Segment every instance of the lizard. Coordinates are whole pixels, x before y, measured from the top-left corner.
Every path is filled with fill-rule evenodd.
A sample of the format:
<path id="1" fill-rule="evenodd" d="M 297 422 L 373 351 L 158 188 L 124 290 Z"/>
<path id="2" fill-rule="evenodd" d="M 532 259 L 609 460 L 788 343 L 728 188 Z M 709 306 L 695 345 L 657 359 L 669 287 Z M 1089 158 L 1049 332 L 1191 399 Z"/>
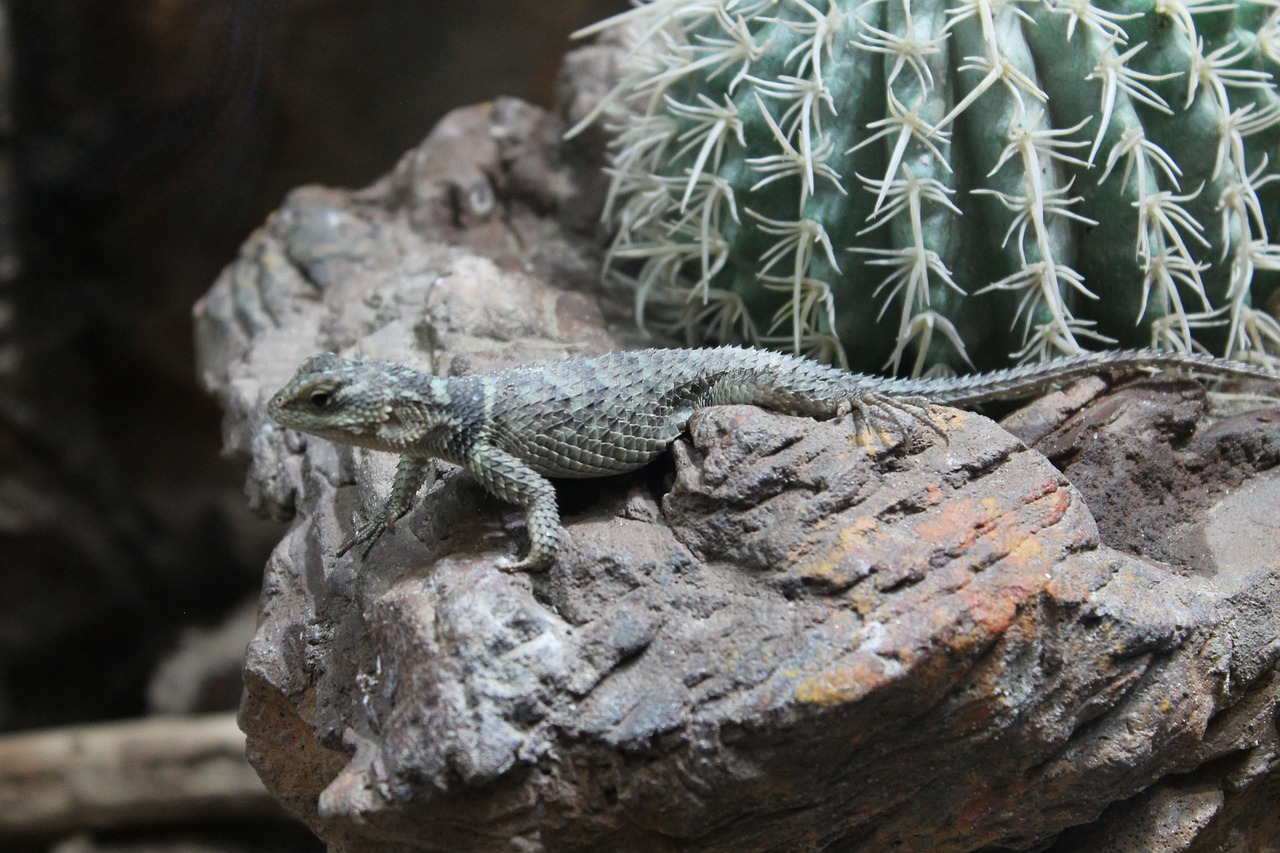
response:
<path id="1" fill-rule="evenodd" d="M 315 355 L 302 362 L 293 378 L 268 401 L 268 415 L 282 426 L 333 441 L 401 454 L 388 499 L 378 512 L 338 549 L 338 558 L 360 545 L 362 560 L 382 533 L 409 510 L 418 491 L 435 475 L 434 458 L 464 467 L 491 496 L 524 509 L 529 547 L 523 559 L 503 558 L 500 565 L 507 570 L 541 571 L 553 563 L 563 534 L 555 490 L 548 478 L 587 478 L 633 471 L 651 462 L 685 431 L 690 418 L 703 407 L 747 403 L 794 415 L 824 419 L 851 415 L 872 431 L 894 428 L 907 437 L 915 424 L 941 432 L 930 418 L 930 405 L 972 406 L 990 400 L 1024 397 L 1102 371 L 1180 369 L 1216 377 L 1277 380 L 1278 376 L 1261 367 L 1200 354 L 1136 349 L 1074 355 L 1042 363 L 956 377 L 903 379 L 852 373 L 799 356 L 735 346 L 711 348 L 637 350 L 543 362 L 472 375 L 444 377 L 381 360 L 350 360 L 334 354 Z"/>

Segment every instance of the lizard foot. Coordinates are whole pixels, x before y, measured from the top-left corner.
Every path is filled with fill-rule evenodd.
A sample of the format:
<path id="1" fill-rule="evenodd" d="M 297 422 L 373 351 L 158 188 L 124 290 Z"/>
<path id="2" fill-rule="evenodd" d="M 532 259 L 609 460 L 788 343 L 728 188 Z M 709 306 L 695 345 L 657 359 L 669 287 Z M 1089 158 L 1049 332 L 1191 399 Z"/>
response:
<path id="1" fill-rule="evenodd" d="M 513 573 L 528 572 L 541 572 L 549 568 L 554 559 L 553 555 L 540 554 L 536 556 L 532 550 L 524 558 L 502 557 L 496 561 L 496 565 L 501 571 Z"/>
<path id="2" fill-rule="evenodd" d="M 856 422 L 867 430 L 877 445 L 886 445 L 881 434 L 888 432 L 895 434 L 909 449 L 912 445 L 913 428 L 919 426 L 940 436 L 945 442 L 948 436 L 931 418 L 931 405 L 927 398 L 920 396 L 894 396 L 868 391 L 850 397 L 837 408 L 837 417 L 852 416 Z"/>
<path id="3" fill-rule="evenodd" d="M 362 546 L 359 551 L 360 559 L 363 560 L 367 557 L 375 542 L 386 530 L 390 528 L 394 520 L 386 513 L 380 512 L 368 523 L 358 528 L 355 534 L 340 546 L 335 556 L 341 558 L 354 547 Z"/>

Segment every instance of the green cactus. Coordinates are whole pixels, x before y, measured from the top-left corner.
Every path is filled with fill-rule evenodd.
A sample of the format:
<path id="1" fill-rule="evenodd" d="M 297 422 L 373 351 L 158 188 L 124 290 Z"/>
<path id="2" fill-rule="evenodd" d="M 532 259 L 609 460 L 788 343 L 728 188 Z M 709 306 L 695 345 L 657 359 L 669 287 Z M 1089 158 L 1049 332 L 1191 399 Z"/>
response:
<path id="1" fill-rule="evenodd" d="M 951 0 L 651 0 L 590 30 L 617 29 L 626 45 L 623 79 L 599 109 L 615 133 L 608 215 L 617 228 L 608 263 L 634 285 L 639 319 L 695 343 L 741 341 L 771 345 L 866 369 L 995 366 L 1009 359 L 1040 359 L 1112 342 L 1270 359 L 1280 352 L 1280 324 L 1262 308 L 1280 282 L 1280 165 L 1280 0 Z"/>

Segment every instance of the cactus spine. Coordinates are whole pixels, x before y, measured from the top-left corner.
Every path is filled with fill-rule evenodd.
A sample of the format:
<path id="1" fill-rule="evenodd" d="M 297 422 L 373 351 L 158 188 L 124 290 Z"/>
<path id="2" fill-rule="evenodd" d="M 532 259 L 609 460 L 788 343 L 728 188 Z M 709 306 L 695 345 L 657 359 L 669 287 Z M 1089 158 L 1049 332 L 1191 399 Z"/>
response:
<path id="1" fill-rule="evenodd" d="M 950 0 L 650 0 L 590 30 L 617 28 L 627 44 L 624 77 L 601 107 L 615 132 L 609 212 L 618 232 L 608 258 L 614 273 L 632 276 L 640 321 L 678 333 L 693 343 L 709 340 L 764 343 L 867 369 L 919 372 L 933 365 L 990 367 L 1008 359 L 1040 359 L 1111 341 L 1268 358 L 1280 351 L 1280 325 L 1262 307 L 1280 282 L 1280 194 L 1280 0 Z"/>

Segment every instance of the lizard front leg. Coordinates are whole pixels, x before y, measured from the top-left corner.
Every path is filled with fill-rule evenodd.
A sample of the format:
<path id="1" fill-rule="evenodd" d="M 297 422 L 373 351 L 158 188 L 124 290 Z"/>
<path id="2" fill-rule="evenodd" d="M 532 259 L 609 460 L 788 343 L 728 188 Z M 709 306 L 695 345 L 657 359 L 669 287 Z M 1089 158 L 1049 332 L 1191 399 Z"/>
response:
<path id="1" fill-rule="evenodd" d="M 500 500 L 523 507 L 525 514 L 530 547 L 526 556 L 518 561 L 506 557 L 499 562 L 500 567 L 509 571 L 542 571 L 554 561 L 560 540 L 561 526 L 555 490 L 550 481 L 535 471 L 519 458 L 492 445 L 482 444 L 474 447 L 465 460 L 465 466 L 489 493 Z"/>
<path id="2" fill-rule="evenodd" d="M 434 471 L 432 458 L 401 455 L 388 499 L 370 521 L 358 528 L 357 532 L 338 549 L 337 556 L 341 557 L 356 545 L 363 545 L 360 558 L 367 556 L 375 540 L 411 508 L 414 497 Z"/>

